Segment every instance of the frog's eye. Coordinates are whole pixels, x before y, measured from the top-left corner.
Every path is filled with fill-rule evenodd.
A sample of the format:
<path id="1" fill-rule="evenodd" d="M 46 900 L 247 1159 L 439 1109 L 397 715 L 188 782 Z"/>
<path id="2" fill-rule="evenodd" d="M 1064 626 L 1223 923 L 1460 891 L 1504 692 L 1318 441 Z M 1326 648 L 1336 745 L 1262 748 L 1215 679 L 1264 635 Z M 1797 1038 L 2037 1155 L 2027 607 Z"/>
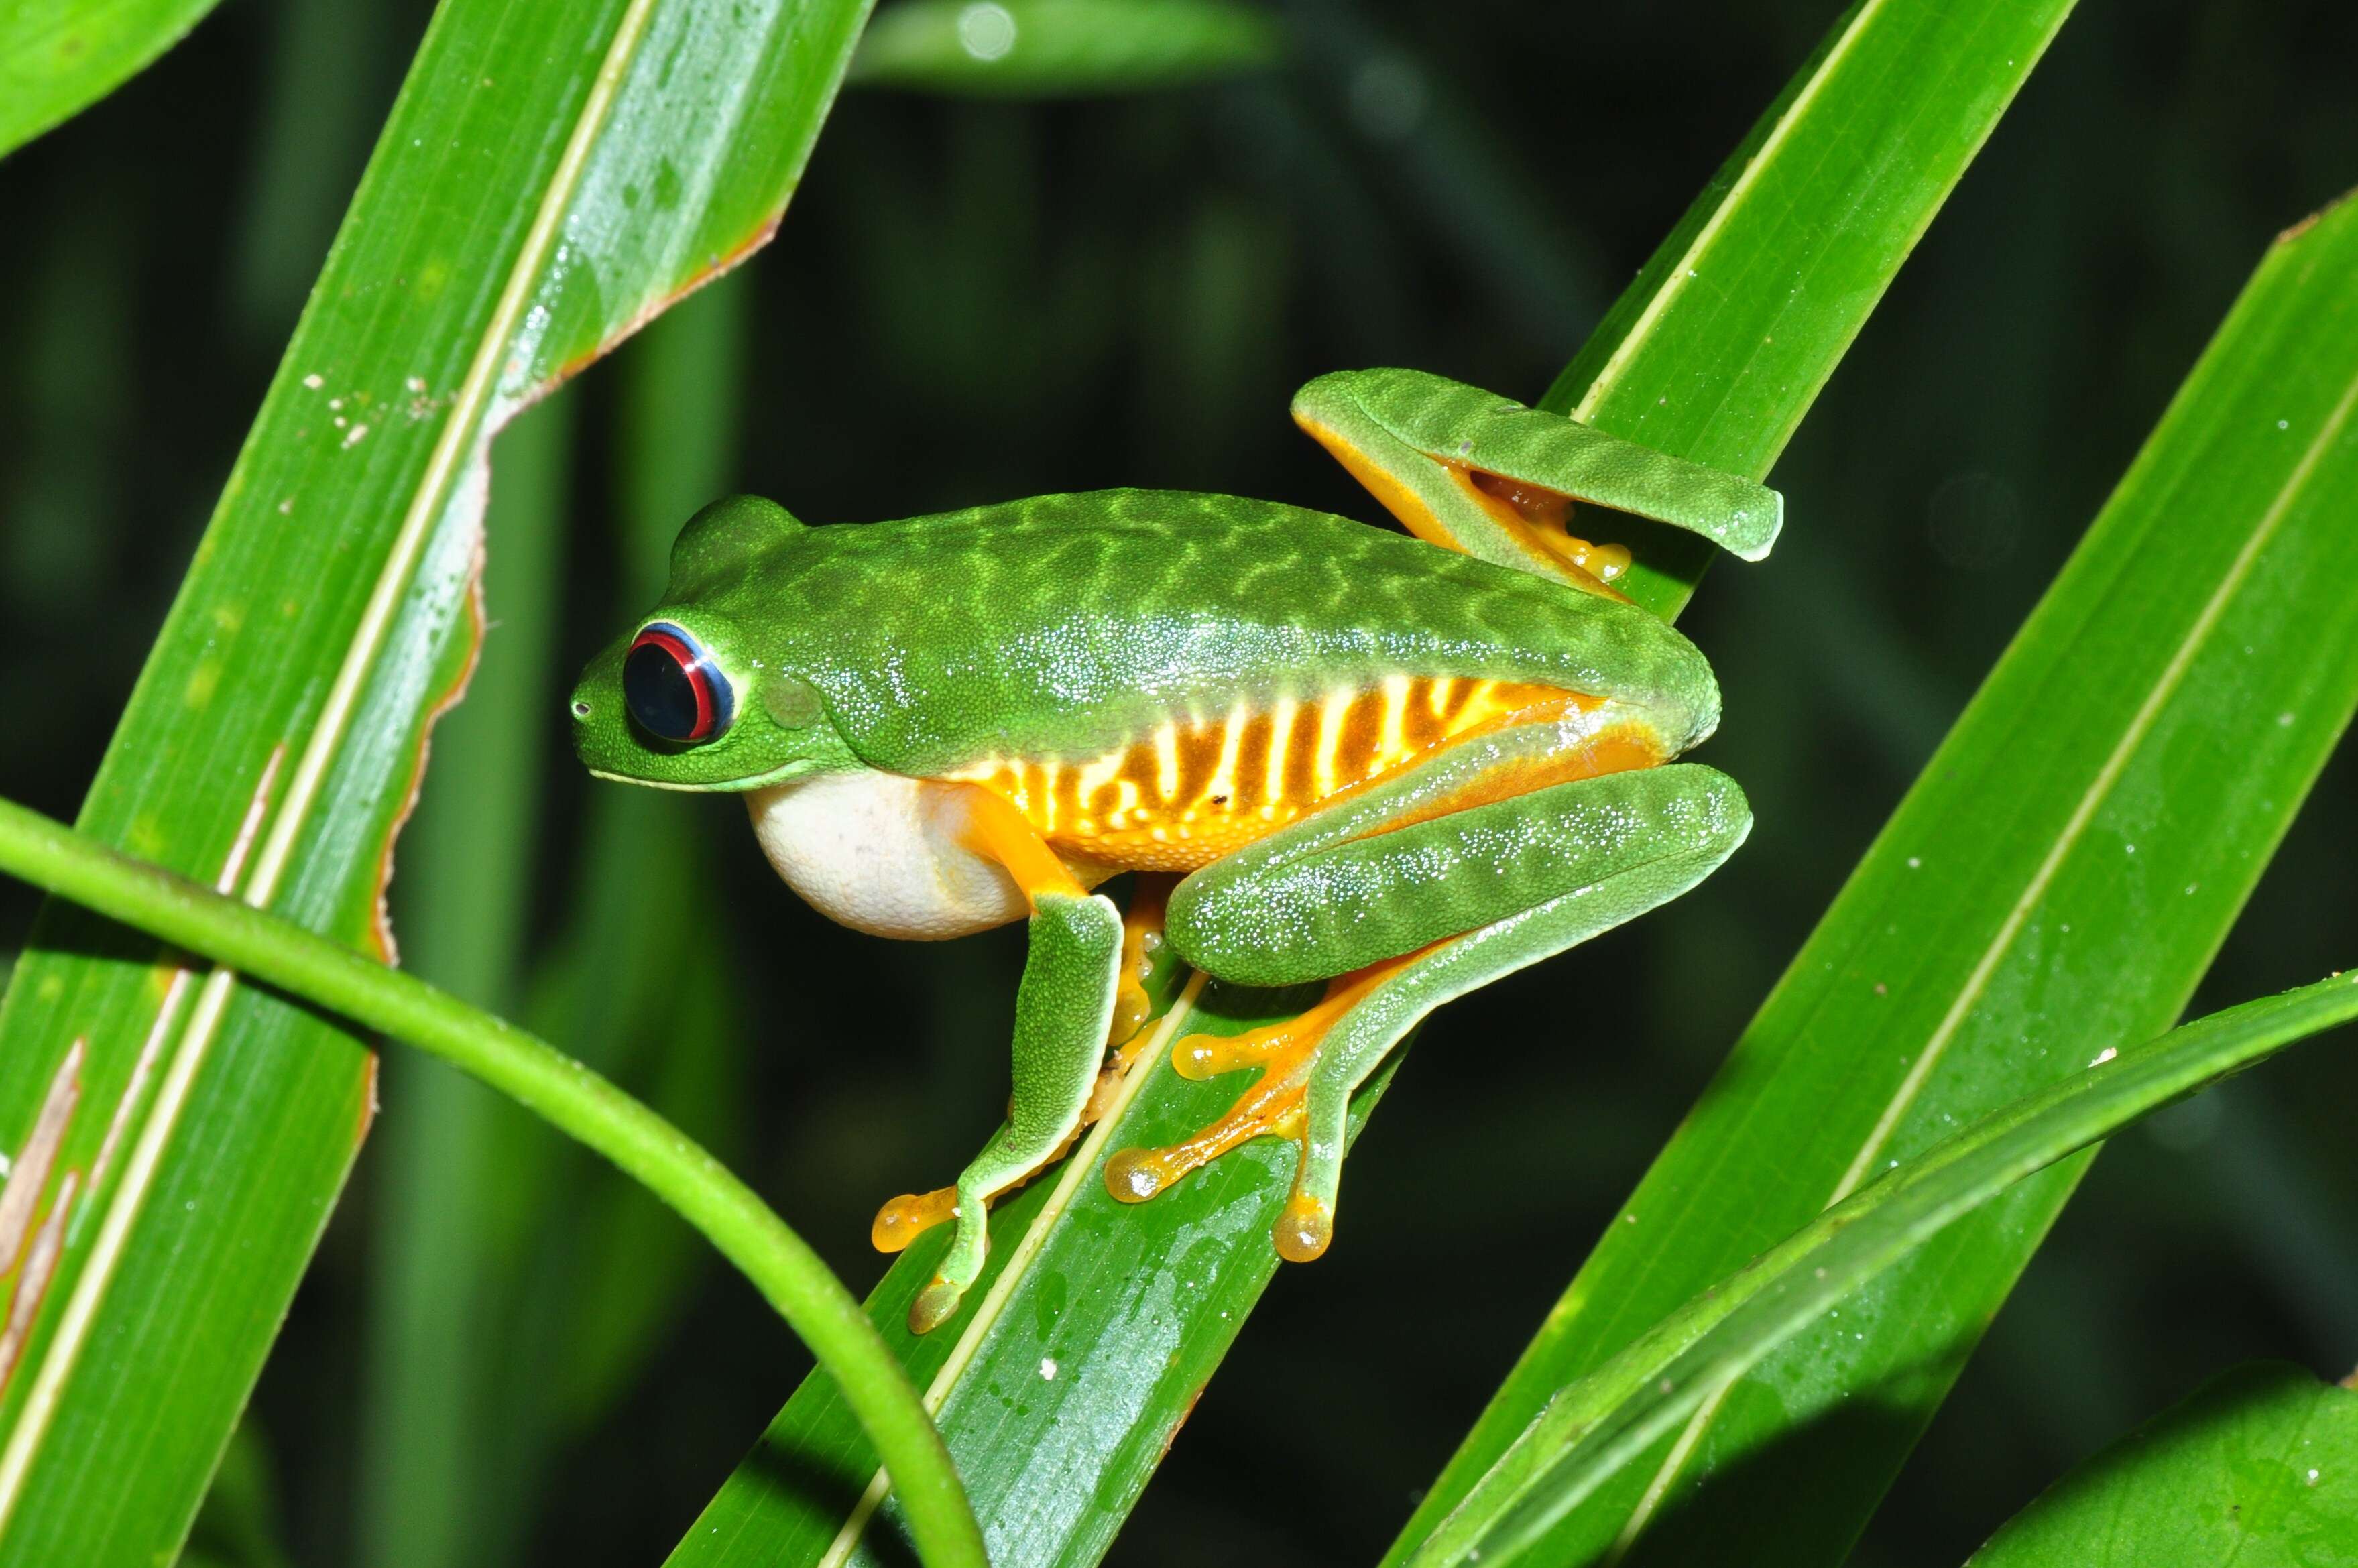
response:
<path id="1" fill-rule="evenodd" d="M 730 683 L 693 635 L 674 623 L 658 622 L 647 625 L 632 643 L 622 665 L 622 694 L 632 718 L 651 735 L 666 741 L 689 744 L 713 739 L 727 730 L 733 718 L 733 696 Z"/>

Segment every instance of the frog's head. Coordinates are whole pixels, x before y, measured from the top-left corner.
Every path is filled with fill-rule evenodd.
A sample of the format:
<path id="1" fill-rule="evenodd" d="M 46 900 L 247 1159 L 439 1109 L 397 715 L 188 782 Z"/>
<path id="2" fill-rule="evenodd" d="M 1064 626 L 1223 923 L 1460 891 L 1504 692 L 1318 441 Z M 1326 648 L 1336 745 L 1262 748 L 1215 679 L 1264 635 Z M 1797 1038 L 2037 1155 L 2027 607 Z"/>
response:
<path id="1" fill-rule="evenodd" d="M 763 615 L 757 568 L 769 554 L 790 543 L 805 525 L 771 501 L 741 495 L 714 502 L 690 518 L 673 546 L 668 584 L 659 606 L 589 664 L 569 698 L 577 753 L 597 776 L 675 789 L 709 791 L 748 790 L 850 763 L 851 751 L 828 721 L 818 690 L 780 663 L 782 648 Z"/>

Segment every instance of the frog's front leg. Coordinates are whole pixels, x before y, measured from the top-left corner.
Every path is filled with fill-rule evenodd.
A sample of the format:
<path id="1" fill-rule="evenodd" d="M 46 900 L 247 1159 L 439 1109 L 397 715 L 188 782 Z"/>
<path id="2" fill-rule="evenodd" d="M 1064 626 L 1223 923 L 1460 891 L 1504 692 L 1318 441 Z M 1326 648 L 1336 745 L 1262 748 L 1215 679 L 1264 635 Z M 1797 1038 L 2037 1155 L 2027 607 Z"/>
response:
<path id="1" fill-rule="evenodd" d="M 1629 563 L 1627 547 L 1576 537 L 1567 530 L 1574 503 L 1591 503 L 1699 534 L 1746 560 L 1765 557 L 1781 525 L 1782 501 L 1775 491 L 1437 375 L 1402 368 L 1333 373 L 1304 384 L 1293 402 L 1293 416 L 1417 536 L 1478 558 L 1557 579 L 1590 592 L 1620 598 L 1608 585 Z"/>
<path id="2" fill-rule="evenodd" d="M 879 1248 L 894 1252 L 933 1222 L 955 1217 L 956 1234 L 935 1276 L 911 1304 L 911 1331 L 923 1334 L 950 1316 L 979 1274 L 987 1250 L 988 1204 L 996 1194 L 1019 1184 L 1068 1145 L 1095 1091 L 1114 1013 L 1125 942 L 1123 919 L 1108 898 L 1087 893 L 1015 809 L 993 793 L 971 784 L 945 785 L 939 810 L 956 818 L 952 829 L 963 846 L 1005 868 L 1030 902 L 1029 954 L 1017 995 L 1012 1050 L 1012 1095 L 1007 1119 L 946 1193 L 897 1197 L 879 1213 L 872 1234 Z"/>
<path id="3" fill-rule="evenodd" d="M 1301 1018 L 1232 1040 L 1183 1039 L 1174 1055 L 1189 1077 L 1259 1064 L 1264 1076 L 1223 1119 L 1176 1147 L 1121 1152 L 1107 1167 L 1114 1196 L 1141 1201 L 1236 1143 L 1269 1131 L 1293 1135 L 1301 1151 L 1294 1187 L 1275 1235 L 1281 1255 L 1298 1261 L 1320 1255 L 1331 1237 L 1349 1098 L 1406 1032 L 1436 1005 L 1614 927 L 1687 891 L 1728 857 L 1749 830 L 1750 812 L 1734 782 L 1708 768 L 1681 763 L 1581 778 L 1577 719 L 1523 726 L 1458 747 L 1389 784 L 1346 800 L 1187 879 L 1171 899 L 1169 935 L 1181 957 L 1219 978 L 1263 987 L 1330 979 L 1328 999 Z"/>

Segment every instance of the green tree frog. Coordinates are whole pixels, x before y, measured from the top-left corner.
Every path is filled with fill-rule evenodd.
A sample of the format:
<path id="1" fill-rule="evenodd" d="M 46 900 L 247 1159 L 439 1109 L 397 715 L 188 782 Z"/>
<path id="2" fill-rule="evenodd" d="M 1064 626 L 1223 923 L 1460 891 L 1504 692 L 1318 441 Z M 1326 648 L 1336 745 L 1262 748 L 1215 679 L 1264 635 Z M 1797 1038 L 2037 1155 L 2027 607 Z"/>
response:
<path id="1" fill-rule="evenodd" d="M 1179 1041 L 1176 1065 L 1194 1077 L 1254 1065 L 1261 1076 L 1228 1115 L 1180 1146 L 1117 1153 L 1105 1174 L 1117 1197 L 1143 1200 L 1249 1137 L 1290 1135 L 1300 1160 L 1274 1240 L 1287 1260 L 1316 1258 L 1332 1238 L 1348 1098 L 1418 1019 L 1442 1002 L 1626 922 L 1692 888 L 1738 847 L 1751 820 L 1740 789 L 1715 770 L 1671 761 L 1713 732 L 1720 703 L 1711 667 L 1688 640 L 1612 588 L 1628 555 L 1567 531 L 1574 502 L 1639 514 L 1702 534 L 1747 560 L 1765 556 L 1782 521 L 1777 493 L 1429 373 L 1374 369 L 1321 376 L 1297 394 L 1293 413 L 1415 536 L 1271 501 L 1137 489 L 1053 495 L 901 521 L 813 528 L 757 497 L 716 501 L 683 526 L 661 603 L 590 665 L 570 698 L 579 755 L 600 778 L 744 795 L 759 843 L 784 879 L 825 915 L 877 935 L 939 939 L 1026 919 L 1030 951 L 1017 993 L 1009 1116 L 952 1187 L 886 1205 L 875 1238 L 892 1250 L 934 1222 L 955 1221 L 954 1239 L 910 1315 L 920 1333 L 949 1317 L 984 1264 L 988 1203 L 1060 1155 L 1091 1115 L 1109 1053 L 1144 1022 L 1141 957 L 1156 906 L 1178 957 L 1219 979 L 1260 988 L 1325 982 L 1325 1000 L 1298 1020 L 1235 1038 Z M 1094 887 L 1123 871 L 1147 874 L 1130 923 Z"/>

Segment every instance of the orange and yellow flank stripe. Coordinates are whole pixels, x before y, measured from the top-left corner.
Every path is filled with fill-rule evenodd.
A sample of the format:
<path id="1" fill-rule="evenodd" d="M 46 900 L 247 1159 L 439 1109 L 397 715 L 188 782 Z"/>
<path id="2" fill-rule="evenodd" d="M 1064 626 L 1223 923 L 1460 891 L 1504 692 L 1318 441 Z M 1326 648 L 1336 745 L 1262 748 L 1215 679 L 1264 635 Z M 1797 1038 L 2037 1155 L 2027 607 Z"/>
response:
<path id="1" fill-rule="evenodd" d="M 1240 705 L 1228 713 L 1196 719 L 1171 719 L 1122 748 L 1086 761 L 1030 761 L 991 757 L 946 777 L 978 784 L 1003 796 L 1058 852 L 1114 870 L 1191 871 L 1283 827 L 1311 808 L 1455 742 L 1488 730 L 1596 706 L 1595 699 L 1545 686 L 1471 678 L 1392 676 L 1372 687 L 1334 689 L 1311 698 L 1284 697 L 1259 711 Z M 1566 776 L 1651 762 L 1649 756 L 1567 770 Z"/>

